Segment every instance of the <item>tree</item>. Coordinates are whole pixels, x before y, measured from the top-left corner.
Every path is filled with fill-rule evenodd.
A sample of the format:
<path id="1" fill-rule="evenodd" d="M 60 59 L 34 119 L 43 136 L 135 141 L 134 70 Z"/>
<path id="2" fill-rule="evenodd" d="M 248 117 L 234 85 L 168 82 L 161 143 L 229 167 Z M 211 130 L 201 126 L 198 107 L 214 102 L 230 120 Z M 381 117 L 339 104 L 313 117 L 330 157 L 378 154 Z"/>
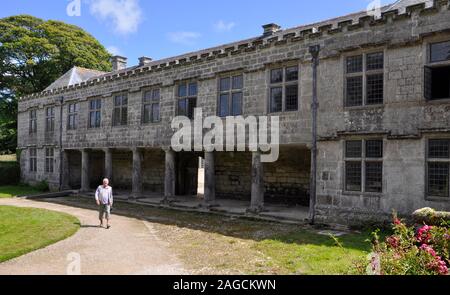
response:
<path id="1" fill-rule="evenodd" d="M 26 95 L 42 91 L 54 81 L 74 66 L 78 66 L 103 71 L 111 71 L 111 66 L 109 62 L 110 55 L 104 47 L 92 36 L 79 27 L 58 21 L 50 20 L 46 21 L 29 15 L 19 15 L 0 19 L 0 153 L 6 151 L 14 151 L 16 147 L 17 131 L 17 98 Z"/>

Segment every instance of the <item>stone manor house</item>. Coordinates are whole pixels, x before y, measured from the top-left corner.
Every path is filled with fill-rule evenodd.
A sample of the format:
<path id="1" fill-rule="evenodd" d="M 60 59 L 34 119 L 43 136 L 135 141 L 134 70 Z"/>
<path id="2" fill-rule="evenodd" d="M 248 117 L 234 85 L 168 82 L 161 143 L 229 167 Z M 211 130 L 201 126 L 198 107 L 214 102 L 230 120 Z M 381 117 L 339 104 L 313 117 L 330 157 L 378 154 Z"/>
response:
<path id="1" fill-rule="evenodd" d="M 75 67 L 43 91 L 20 99 L 18 121 L 20 158 L 23 181 L 29 183 L 47 180 L 53 190 L 71 190 L 93 191 L 104 176 L 110 178 L 115 190 L 125 192 L 134 199 L 154 195 L 167 196 L 197 196 L 199 165 L 205 165 L 205 201 L 208 206 L 220 206 L 223 200 L 245 200 L 253 212 L 261 212 L 267 204 L 309 207 L 310 201 L 313 139 L 312 110 L 313 84 L 317 85 L 317 142 L 316 199 L 313 210 L 318 221 L 326 223 L 354 223 L 366 220 L 385 220 L 395 210 L 403 214 L 410 214 L 417 209 L 429 206 L 439 210 L 450 210 L 450 5 L 448 0 L 422 1 L 402 0 L 381 9 L 381 16 L 362 12 L 309 25 L 284 30 L 275 24 L 265 25 L 263 33 L 258 37 L 157 61 L 144 57 L 140 58 L 137 66 L 127 67 L 127 59 L 119 56 L 112 57 L 113 71 L 106 73 Z M 280 157 L 276 163 L 260 163 L 260 152 L 175 152 L 169 147 L 172 135 L 171 120 L 178 115 L 192 116 L 195 108 L 202 108 L 203 116 L 271 115 L 280 117 Z M 320 45 L 316 79 L 314 79 L 311 46 Z"/>

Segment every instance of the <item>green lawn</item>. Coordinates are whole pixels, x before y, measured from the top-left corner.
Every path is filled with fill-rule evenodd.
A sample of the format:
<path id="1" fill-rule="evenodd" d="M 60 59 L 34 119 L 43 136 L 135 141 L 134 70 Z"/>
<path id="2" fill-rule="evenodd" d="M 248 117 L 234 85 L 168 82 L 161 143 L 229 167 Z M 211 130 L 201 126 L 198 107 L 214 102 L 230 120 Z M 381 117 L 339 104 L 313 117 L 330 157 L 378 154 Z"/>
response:
<path id="1" fill-rule="evenodd" d="M 28 195 L 40 193 L 41 191 L 37 188 L 25 185 L 8 185 L 4 186 L 0 186 L 0 198 L 9 198 L 24 195 Z"/>
<path id="2" fill-rule="evenodd" d="M 37 249 L 42 248 L 73 235 L 79 229 L 80 225 L 79 220 L 75 217 L 67 214 L 40 209 L 30 208 L 22 208 L 7 206 L 0 206 L 0 262 L 14 258 Z"/>

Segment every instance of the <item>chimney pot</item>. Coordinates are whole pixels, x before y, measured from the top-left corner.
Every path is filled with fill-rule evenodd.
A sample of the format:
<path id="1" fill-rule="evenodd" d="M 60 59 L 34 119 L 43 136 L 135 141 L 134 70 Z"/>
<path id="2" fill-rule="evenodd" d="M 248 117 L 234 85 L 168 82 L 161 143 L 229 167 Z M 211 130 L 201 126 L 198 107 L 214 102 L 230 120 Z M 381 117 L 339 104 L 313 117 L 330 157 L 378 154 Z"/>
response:
<path id="1" fill-rule="evenodd" d="M 152 62 L 152 58 L 143 56 L 144 57 L 140 57 L 139 60 L 139 66 L 143 66 L 148 64 Z"/>
<path id="2" fill-rule="evenodd" d="M 281 30 L 281 26 L 278 25 L 274 23 L 270 23 L 262 26 L 264 30 L 263 36 L 265 37 L 268 36 L 272 35 L 277 32 Z"/>
<path id="3" fill-rule="evenodd" d="M 113 71 L 119 71 L 124 69 L 127 68 L 127 59 L 126 57 L 118 56 L 115 56 L 111 57 L 111 60 Z"/>

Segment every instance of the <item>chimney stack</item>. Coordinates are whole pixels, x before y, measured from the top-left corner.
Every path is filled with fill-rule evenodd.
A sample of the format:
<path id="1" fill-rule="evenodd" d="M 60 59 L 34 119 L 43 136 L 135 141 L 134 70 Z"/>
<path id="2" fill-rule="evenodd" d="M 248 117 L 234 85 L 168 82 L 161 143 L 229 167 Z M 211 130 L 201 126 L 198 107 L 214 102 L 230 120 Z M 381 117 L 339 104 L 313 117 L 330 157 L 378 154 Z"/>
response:
<path id="1" fill-rule="evenodd" d="M 114 56 L 110 58 L 112 59 L 111 60 L 112 66 L 113 71 L 119 71 L 124 69 L 127 68 L 127 59 L 126 57 L 118 56 Z"/>
<path id="2" fill-rule="evenodd" d="M 277 32 L 281 30 L 281 26 L 278 25 L 273 23 L 271 23 L 262 26 L 264 30 L 263 36 L 265 37 L 270 36 Z"/>
<path id="3" fill-rule="evenodd" d="M 152 58 L 147 57 L 143 56 L 144 57 L 140 57 L 139 60 L 139 66 L 143 66 L 148 64 L 152 62 Z"/>

